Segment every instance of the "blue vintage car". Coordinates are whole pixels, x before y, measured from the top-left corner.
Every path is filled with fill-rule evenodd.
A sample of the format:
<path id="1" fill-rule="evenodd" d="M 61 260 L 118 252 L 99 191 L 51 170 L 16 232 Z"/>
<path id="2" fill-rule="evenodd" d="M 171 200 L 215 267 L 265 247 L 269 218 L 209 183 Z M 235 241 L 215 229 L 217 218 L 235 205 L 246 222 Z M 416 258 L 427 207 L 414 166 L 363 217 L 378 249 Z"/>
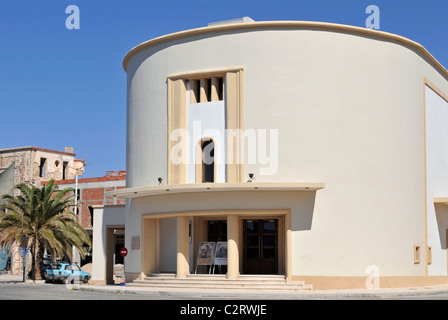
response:
<path id="1" fill-rule="evenodd" d="M 54 283 L 59 282 L 68 283 L 81 282 L 86 283 L 90 280 L 91 276 L 89 272 L 82 271 L 80 267 L 75 263 L 57 262 L 59 263 L 54 263 L 50 265 L 50 267 L 46 269 L 45 276 L 46 282 L 52 282 Z"/>

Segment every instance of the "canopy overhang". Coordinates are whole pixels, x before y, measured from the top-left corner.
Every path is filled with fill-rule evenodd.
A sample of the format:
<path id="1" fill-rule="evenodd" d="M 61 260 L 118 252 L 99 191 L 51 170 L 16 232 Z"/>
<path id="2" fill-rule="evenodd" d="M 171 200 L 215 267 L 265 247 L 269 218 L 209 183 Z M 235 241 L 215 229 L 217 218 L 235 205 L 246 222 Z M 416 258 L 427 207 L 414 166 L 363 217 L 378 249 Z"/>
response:
<path id="1" fill-rule="evenodd" d="M 252 191 L 316 191 L 324 188 L 326 184 L 322 183 L 290 182 L 268 182 L 256 183 L 252 182 L 250 183 L 211 183 L 189 184 L 182 184 L 164 185 L 150 186 L 127 188 L 113 191 L 106 193 L 107 196 L 111 196 L 125 198 L 133 198 L 167 194 L 191 193 L 208 192 L 222 192 L 231 191 L 235 192 Z"/>

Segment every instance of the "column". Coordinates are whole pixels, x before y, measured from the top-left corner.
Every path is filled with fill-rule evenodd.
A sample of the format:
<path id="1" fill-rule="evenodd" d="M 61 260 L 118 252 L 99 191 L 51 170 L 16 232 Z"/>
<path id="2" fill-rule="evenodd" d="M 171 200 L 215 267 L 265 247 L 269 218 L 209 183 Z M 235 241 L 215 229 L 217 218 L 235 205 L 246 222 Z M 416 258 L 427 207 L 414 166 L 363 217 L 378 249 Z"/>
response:
<path id="1" fill-rule="evenodd" d="M 199 93 L 197 89 L 198 89 L 197 80 L 189 80 L 190 84 L 190 104 L 195 104 L 199 102 L 198 95 Z"/>
<path id="2" fill-rule="evenodd" d="M 227 278 L 234 279 L 238 278 L 239 274 L 239 252 L 238 248 L 239 240 L 239 220 L 237 215 L 227 215 L 227 230 L 228 248 L 227 252 L 228 254 L 227 261 L 228 265 Z"/>
<path id="3" fill-rule="evenodd" d="M 188 239 L 189 233 L 189 216 L 181 216 L 177 218 L 177 270 L 176 277 L 181 278 L 185 277 L 189 272 L 189 237 Z"/>
<path id="4" fill-rule="evenodd" d="M 200 87 L 199 100 L 201 103 L 205 102 L 209 102 L 208 99 L 207 95 L 208 89 L 208 80 L 206 79 L 200 79 Z"/>
<path id="5" fill-rule="evenodd" d="M 150 275 L 151 273 L 159 271 L 159 254 L 160 248 L 159 233 L 160 219 L 152 219 L 146 218 L 142 220 L 141 252 L 141 270 L 142 276 Z"/>
<path id="6" fill-rule="evenodd" d="M 211 101 L 219 101 L 219 93 L 218 95 L 219 89 L 219 80 L 217 77 L 213 77 L 211 80 Z"/>

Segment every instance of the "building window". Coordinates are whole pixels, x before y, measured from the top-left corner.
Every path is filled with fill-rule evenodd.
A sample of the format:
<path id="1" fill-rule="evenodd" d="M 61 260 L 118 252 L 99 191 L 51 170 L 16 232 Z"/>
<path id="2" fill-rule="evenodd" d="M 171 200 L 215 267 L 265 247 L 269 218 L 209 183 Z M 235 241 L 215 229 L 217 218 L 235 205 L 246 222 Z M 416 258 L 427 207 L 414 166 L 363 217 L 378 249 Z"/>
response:
<path id="1" fill-rule="evenodd" d="M 190 104 L 209 102 L 218 101 L 222 101 L 224 98 L 224 77 L 213 77 L 211 78 L 192 79 L 188 80 L 190 83 Z"/>
<path id="2" fill-rule="evenodd" d="M 46 158 L 40 158 L 39 173 L 39 177 L 41 177 L 41 178 L 45 177 L 45 168 Z"/>
<path id="3" fill-rule="evenodd" d="M 92 206 L 88 206 L 88 208 L 90 216 L 90 226 L 93 227 L 93 223 L 94 219 L 93 220 L 94 208 Z"/>
<path id="4" fill-rule="evenodd" d="M 202 151 L 202 183 L 213 183 L 215 179 L 215 160 L 214 151 L 215 147 L 214 145 L 214 141 L 210 139 L 210 140 L 205 141 L 203 142 L 201 147 Z"/>
<path id="5" fill-rule="evenodd" d="M 65 180 L 67 175 L 67 172 L 68 162 L 64 161 L 63 163 L 62 174 L 62 180 Z"/>
<path id="6" fill-rule="evenodd" d="M 78 205 L 79 204 L 81 196 L 81 189 L 76 189 L 75 192 L 75 197 L 77 201 Z"/>
<path id="7" fill-rule="evenodd" d="M 187 144 L 187 139 L 177 136 L 179 132 L 188 132 L 192 135 L 192 122 L 197 121 L 214 122 L 212 127 L 222 131 L 223 137 L 226 130 L 239 130 L 243 128 L 243 95 L 244 73 L 243 67 L 200 70 L 167 75 L 168 111 L 168 165 L 167 180 L 168 184 L 191 183 L 203 183 L 201 158 L 202 144 L 201 137 L 194 137 L 192 144 Z M 216 164 L 213 182 L 244 182 L 243 162 L 240 158 L 243 154 L 244 146 L 242 141 L 235 135 L 224 141 L 217 138 L 214 142 L 214 148 Z M 190 164 L 186 156 L 192 156 L 196 161 Z M 232 158 L 225 164 L 229 151 Z M 213 117 L 208 116 L 210 112 L 215 112 Z"/>

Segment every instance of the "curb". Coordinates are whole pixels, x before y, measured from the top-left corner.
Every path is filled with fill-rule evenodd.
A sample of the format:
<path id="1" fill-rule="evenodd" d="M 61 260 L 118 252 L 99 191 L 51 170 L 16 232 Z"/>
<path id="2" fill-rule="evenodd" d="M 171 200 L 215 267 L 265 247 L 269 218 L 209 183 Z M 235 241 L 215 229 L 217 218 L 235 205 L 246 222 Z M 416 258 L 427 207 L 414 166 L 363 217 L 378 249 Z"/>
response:
<path id="1" fill-rule="evenodd" d="M 439 295 L 448 295 L 448 288 L 421 287 L 417 288 L 385 289 L 356 291 L 350 292 L 350 290 L 332 291 L 321 290 L 315 291 L 304 291 L 288 293 L 284 292 L 280 293 L 276 291 L 263 291 L 249 290 L 239 291 L 223 289 L 198 290 L 190 289 L 181 289 L 175 290 L 171 289 L 151 288 L 138 288 L 109 285 L 104 286 L 86 285 L 82 285 L 77 288 L 78 290 L 119 294 L 136 294 L 140 295 L 151 294 L 158 294 L 166 296 L 175 295 L 183 295 L 187 299 L 192 298 L 188 296 L 201 294 L 201 298 L 205 296 L 214 299 L 248 299 L 252 300 L 259 299 L 271 300 L 286 299 L 360 299 L 364 298 L 377 299 L 386 299 L 413 297 L 420 297 L 424 296 L 429 297 Z"/>
<path id="2" fill-rule="evenodd" d="M 114 285 L 99 285 L 79 284 L 74 289 L 89 292 L 99 292 L 117 294 L 123 294 L 157 296 L 168 298 L 172 297 L 178 299 L 237 299 L 256 300 L 305 299 L 379 299 L 421 298 L 425 297 L 429 299 L 433 296 L 444 295 L 448 298 L 448 285 L 440 285 L 416 287 L 371 289 L 318 290 L 290 292 L 281 292 L 268 290 L 264 291 L 249 289 L 238 290 L 224 289 L 214 289 L 212 288 L 204 290 L 188 288 L 183 289 L 177 288 L 157 288 Z M 24 284 L 22 275 L 10 275 L 0 274 L 0 283 L 12 283 L 26 285 L 43 285 L 44 281 L 34 281 L 27 279 Z"/>

